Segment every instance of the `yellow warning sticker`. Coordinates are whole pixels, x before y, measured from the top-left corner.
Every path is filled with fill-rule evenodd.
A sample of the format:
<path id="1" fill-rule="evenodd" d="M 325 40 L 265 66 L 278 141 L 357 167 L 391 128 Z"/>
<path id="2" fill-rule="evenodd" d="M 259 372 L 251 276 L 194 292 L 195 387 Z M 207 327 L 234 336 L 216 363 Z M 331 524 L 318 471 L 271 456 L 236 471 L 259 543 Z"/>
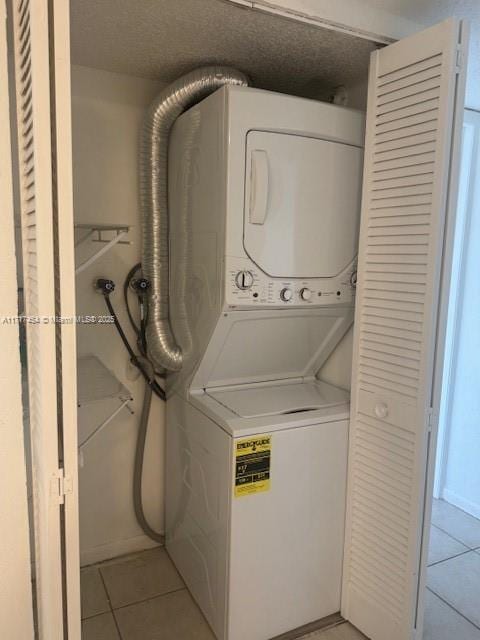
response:
<path id="1" fill-rule="evenodd" d="M 234 493 L 235 497 L 239 497 L 267 491 L 270 489 L 271 441 L 271 435 L 263 435 L 235 441 L 235 482 Z"/>

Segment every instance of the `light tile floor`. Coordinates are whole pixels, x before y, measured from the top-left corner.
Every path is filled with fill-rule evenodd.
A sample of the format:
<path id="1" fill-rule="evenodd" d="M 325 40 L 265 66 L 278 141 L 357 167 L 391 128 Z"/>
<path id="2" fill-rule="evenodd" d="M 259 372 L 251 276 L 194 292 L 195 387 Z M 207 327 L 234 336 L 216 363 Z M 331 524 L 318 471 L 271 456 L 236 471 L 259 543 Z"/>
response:
<path id="1" fill-rule="evenodd" d="M 214 636 L 165 551 L 157 548 L 82 569 L 82 640 L 214 640 Z M 430 544 L 424 640 L 480 640 L 480 521 L 444 501 L 434 501 Z M 346 622 L 333 628 L 307 635 L 304 640 L 359 640 L 365 637 Z"/>
<path id="2" fill-rule="evenodd" d="M 480 521 L 443 500 L 434 500 L 430 538 L 429 563 L 427 582 L 427 595 L 424 634 L 423 640 L 480 640 Z"/>
<path id="3" fill-rule="evenodd" d="M 84 568 L 81 572 L 82 592 L 82 640 L 215 640 L 213 634 L 165 551 L 161 547 Z M 309 634 L 304 640 L 364 640 L 364 636 L 346 622 L 330 629 Z"/>

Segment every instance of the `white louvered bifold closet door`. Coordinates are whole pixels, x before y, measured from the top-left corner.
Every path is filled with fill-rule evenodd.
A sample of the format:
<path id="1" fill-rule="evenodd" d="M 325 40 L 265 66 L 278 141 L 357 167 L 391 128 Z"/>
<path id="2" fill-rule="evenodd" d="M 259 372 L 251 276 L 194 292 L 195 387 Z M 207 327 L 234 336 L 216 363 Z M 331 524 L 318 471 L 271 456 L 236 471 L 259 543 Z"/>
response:
<path id="1" fill-rule="evenodd" d="M 6 7 L 3 3 L 0 8 L 0 209 L 2 229 L 0 235 L 0 341 L 1 348 L 0 385 L 2 392 L 0 410 L 0 522 L 1 536 L 0 559 L 2 589 L 0 597 L 0 637 L 21 640 L 32 640 L 34 633 L 32 606 L 30 557 L 29 548 L 29 526 L 22 408 L 22 391 L 18 325 L 5 320 L 18 314 L 16 248 L 14 225 L 14 198 L 13 194 L 8 65 Z"/>
<path id="2" fill-rule="evenodd" d="M 369 87 L 352 381 L 352 397 L 345 554 L 342 614 L 373 640 L 410 640 L 417 637 L 417 603 L 428 455 L 430 440 L 433 378 L 446 211 L 454 200 L 452 181 L 452 143 L 458 124 L 458 109 L 463 110 L 463 71 L 459 71 L 465 46 L 460 44 L 462 24 L 452 19 L 372 54 Z"/>
<path id="3" fill-rule="evenodd" d="M 39 640 L 80 640 L 76 398 L 75 330 L 72 188 L 70 102 L 69 4 L 63 0 L 11 0 L 13 30 L 17 118 L 18 164 L 24 281 L 25 314 L 31 321 L 27 323 L 27 342 L 29 405 L 32 458 L 35 550 L 35 569 Z M 70 319 L 67 324 L 55 322 L 57 316 Z"/>

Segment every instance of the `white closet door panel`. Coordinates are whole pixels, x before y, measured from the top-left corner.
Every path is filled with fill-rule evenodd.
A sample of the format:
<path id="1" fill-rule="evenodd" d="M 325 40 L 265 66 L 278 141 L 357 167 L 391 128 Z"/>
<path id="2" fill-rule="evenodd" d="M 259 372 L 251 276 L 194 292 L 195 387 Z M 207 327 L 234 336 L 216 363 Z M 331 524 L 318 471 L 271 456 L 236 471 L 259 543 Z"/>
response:
<path id="1" fill-rule="evenodd" d="M 461 24 L 453 19 L 373 53 L 370 72 L 354 349 L 346 538 L 342 614 L 373 640 L 406 640 L 415 637 L 423 517 L 438 312 L 438 301 L 456 105 L 463 100 L 458 65 Z"/>
<path id="2" fill-rule="evenodd" d="M 18 324 L 4 322 L 4 318 L 13 317 L 18 313 L 16 249 L 14 226 L 14 203 L 12 179 L 12 166 L 7 46 L 6 5 L 0 5 L 0 207 L 2 223 L 0 238 L 0 336 L 1 351 L 0 386 L 2 390 L 2 402 L 0 406 L 0 428 L 2 433 L 0 451 L 0 507 L 1 535 L 0 558 L 1 575 L 0 598 L 0 635 L 4 638 L 14 638 L 18 640 L 32 640 L 34 634 L 29 539 L 29 522 L 27 500 L 27 481 L 22 414 L 22 389 Z"/>
<path id="3" fill-rule="evenodd" d="M 41 640 L 62 640 L 68 630 L 68 638 L 79 639 L 79 604 L 73 599 L 69 610 L 64 586 L 78 582 L 78 569 L 73 569 L 72 556 L 78 561 L 78 524 L 76 520 L 76 460 L 75 409 L 76 405 L 74 325 L 64 326 L 53 321 L 58 314 L 74 316 L 73 243 L 72 234 L 69 78 L 68 25 L 68 3 L 57 1 L 12 0 L 17 115 L 18 161 L 24 278 L 25 310 L 27 317 L 39 320 L 27 324 L 29 402 L 32 451 L 36 581 L 39 636 Z"/>

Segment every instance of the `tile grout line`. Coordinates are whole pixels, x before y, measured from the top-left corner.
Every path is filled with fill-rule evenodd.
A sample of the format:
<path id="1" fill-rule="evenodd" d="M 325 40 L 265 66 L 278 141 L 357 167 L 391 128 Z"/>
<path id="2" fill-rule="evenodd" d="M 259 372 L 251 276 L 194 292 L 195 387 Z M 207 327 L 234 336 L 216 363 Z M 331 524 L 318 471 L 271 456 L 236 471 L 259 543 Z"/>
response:
<path id="1" fill-rule="evenodd" d="M 454 611 L 465 620 L 471 624 L 474 627 L 479 630 L 480 630 L 480 626 L 479 626 L 465 615 L 454 607 L 453 605 L 441 596 L 430 587 L 427 586 L 427 590 L 434 594 L 437 597 L 445 604 Z"/>
<path id="2" fill-rule="evenodd" d="M 475 551 L 472 549 L 467 548 L 467 550 L 449 557 L 443 559 L 433 563 L 427 565 L 427 568 L 436 566 L 443 563 L 448 561 L 473 552 Z"/>
<path id="3" fill-rule="evenodd" d="M 117 619 L 115 614 L 115 610 L 112 610 L 112 615 L 114 622 L 116 628 L 119 636 L 119 640 L 123 640 L 123 636 L 120 629 L 119 623 Z"/>
<path id="4" fill-rule="evenodd" d="M 464 509 L 461 508 L 454 504 L 455 503 L 450 502 L 444 498 L 434 498 L 434 502 L 438 502 L 438 503 L 442 502 L 445 503 L 457 511 L 475 520 L 480 524 L 480 519 Z"/>
<path id="5" fill-rule="evenodd" d="M 472 547 L 461 540 L 457 538 L 447 531 L 447 530 L 443 529 L 432 521 L 431 526 L 435 527 L 448 536 L 460 544 L 464 546 L 469 550 L 471 550 L 480 549 L 480 545 L 479 547 Z"/>
<path id="6" fill-rule="evenodd" d="M 120 629 L 118 622 L 115 615 L 110 596 L 104 577 L 100 568 L 97 568 L 105 591 L 112 616 L 119 638 L 119 640 L 123 640 L 123 636 Z"/>
<path id="7" fill-rule="evenodd" d="M 151 547 L 144 549 L 130 552 L 95 562 L 92 562 L 88 564 L 81 565 L 81 569 L 87 569 L 96 568 L 100 569 L 101 567 L 112 566 L 125 562 L 152 551 L 160 549 L 165 549 L 164 545 L 159 545 Z"/>
<path id="8" fill-rule="evenodd" d="M 110 611 L 113 611 L 113 609 L 109 592 L 105 581 L 102 573 L 99 568 L 98 570 L 97 568 L 105 593 L 109 606 Z"/>
<path id="9" fill-rule="evenodd" d="M 177 589 L 174 589 L 170 591 L 154 595 L 144 599 L 136 601 L 126 604 L 120 606 L 112 609 L 113 612 L 133 606 L 139 604 L 151 601 L 164 596 L 170 595 L 174 593 L 177 593 L 181 591 L 187 591 L 189 590 L 184 586 Z"/>
<path id="10" fill-rule="evenodd" d="M 81 619 L 81 623 L 106 615 L 108 615 L 108 613 L 112 613 L 112 610 L 108 610 L 110 611 L 103 611 L 99 613 L 96 613 L 87 617 L 85 617 Z"/>

